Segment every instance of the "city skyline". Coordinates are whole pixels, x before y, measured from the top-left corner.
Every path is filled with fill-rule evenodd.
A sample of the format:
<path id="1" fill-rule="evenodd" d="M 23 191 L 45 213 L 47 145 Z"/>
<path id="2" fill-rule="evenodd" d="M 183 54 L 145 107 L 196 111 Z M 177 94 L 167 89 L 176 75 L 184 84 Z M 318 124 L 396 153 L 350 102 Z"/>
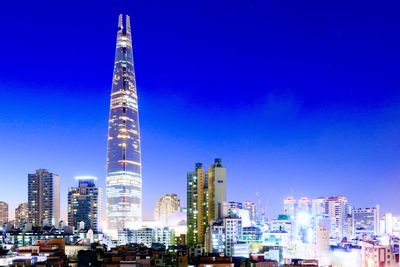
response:
<path id="1" fill-rule="evenodd" d="M 357 53 L 370 25 L 361 26 L 346 16 L 351 27 L 317 18 L 322 25 L 306 32 L 308 20 L 304 14 L 295 18 L 302 18 L 300 25 L 294 25 L 294 19 L 280 19 L 285 25 L 259 24 L 261 15 L 256 9 L 260 4 L 244 7 L 246 20 L 234 21 L 242 5 L 232 5 L 224 17 L 230 24 L 213 17 L 215 11 L 201 9 L 198 13 L 192 5 L 179 7 L 195 18 L 183 15 L 161 25 L 151 22 L 145 15 L 151 7 L 141 3 L 126 7 L 123 13 L 134 14 L 132 23 L 134 29 L 142 128 L 144 173 L 146 180 L 143 189 L 145 218 L 151 218 L 156 199 L 166 193 L 177 193 L 185 204 L 185 174 L 191 170 L 195 162 L 209 163 L 213 158 L 222 158 L 227 170 L 227 199 L 237 201 L 256 200 L 255 191 L 260 192 L 264 204 L 268 206 L 267 217 L 271 218 L 282 211 L 282 200 L 293 193 L 297 198 L 342 195 L 357 207 L 369 207 L 379 203 L 384 211 L 400 212 L 400 208 L 391 202 L 397 194 L 389 189 L 395 186 L 400 174 L 399 141 L 395 139 L 399 132 L 400 99 L 395 74 L 399 67 L 393 63 L 400 56 L 391 45 L 398 43 L 399 35 L 380 36 L 379 31 L 389 20 L 382 20 L 379 29 L 374 28 L 364 47 Z M 27 66 L 18 72 L 13 69 L 19 65 L 4 53 L 0 81 L 0 89 L 3 93 L 1 129 L 1 145 L 5 152 L 0 160 L 0 167 L 5 171 L 0 179 L 11 179 L 22 188 L 18 194 L 0 188 L 1 200 L 9 203 L 12 212 L 20 202 L 26 202 L 27 174 L 43 167 L 61 176 L 62 217 L 66 220 L 66 191 L 75 183 L 73 176 L 89 174 L 99 177 L 99 186 L 105 188 L 106 127 L 111 68 L 115 31 L 115 20 L 120 11 L 115 9 L 105 16 L 106 6 L 99 6 L 97 11 L 102 15 L 82 16 L 88 7 L 84 6 L 82 11 L 74 11 L 78 15 L 74 24 L 67 19 L 66 11 L 48 30 L 42 29 L 35 35 L 29 34 L 30 27 L 40 27 L 45 22 L 38 20 L 28 26 L 29 14 L 16 22 L 28 36 L 30 43 Z M 65 55 L 61 56 L 64 75 L 38 63 L 38 70 L 30 70 L 41 58 L 33 52 L 44 48 L 54 38 Z M 63 44 L 64 38 L 83 38 L 84 45 L 88 43 L 81 25 L 86 25 L 97 43 L 105 42 L 103 46 L 93 48 L 97 58 L 88 55 L 86 46 L 67 43 Z M 257 26 L 271 38 L 262 38 L 250 30 L 244 39 L 235 44 L 236 31 L 244 35 L 243 27 L 247 30 Z M 51 36 L 39 41 L 32 41 L 53 28 L 61 27 L 67 37 Z M 373 60 L 382 70 L 360 59 L 370 48 L 380 54 Z M 160 3 L 153 11 L 161 16 L 160 20 L 167 18 L 168 8 Z M 264 52 L 264 47 L 274 36 L 276 43 L 265 47 L 276 50 L 280 57 Z M 93 84 L 83 80 L 79 70 L 99 79 Z M 341 57 L 343 43 L 350 43 L 350 51 Z M 236 70 L 230 66 L 239 53 L 240 66 Z M 91 70 L 77 66 L 80 60 L 87 65 L 94 63 Z M 11 35 L 14 42 L 19 37 L 5 28 L 4 36 Z M 240 97 L 228 93 L 245 87 Z M 208 15 L 203 25 L 197 21 L 202 17 L 202 12 Z M 326 49 L 335 55 L 319 58 Z M 189 26 L 183 27 L 178 18 L 188 20 Z M 224 28 L 225 35 L 218 36 L 218 27 Z M 207 62 L 214 58 L 218 59 L 216 66 Z M 44 20 L 52 20 L 52 14 L 45 14 Z M 242 193 L 243 180 L 249 189 Z M 48 70 L 48 74 L 37 75 L 40 70 Z M 208 82 L 195 80 L 198 74 Z M 193 28 L 194 34 L 185 33 L 189 27 Z M 199 52 L 201 47 L 206 49 L 195 56 L 193 51 Z M 307 49 L 313 39 L 317 44 Z M 47 145 L 48 150 L 35 153 Z M 354 39 L 349 37 L 351 33 L 358 33 Z M 206 40 L 216 40 L 211 46 Z M 297 57 L 295 51 L 306 54 Z M 267 63 L 258 63 L 259 57 Z M 18 79 L 18 74 L 22 71 L 24 75 Z M 11 44 L 7 39 L 4 48 Z M 366 192 L 359 192 L 360 185 Z M 166 69 L 171 63 L 174 69 Z M 11 65 L 8 70 L 4 62 Z M 17 110 L 18 103 L 23 111 Z"/>

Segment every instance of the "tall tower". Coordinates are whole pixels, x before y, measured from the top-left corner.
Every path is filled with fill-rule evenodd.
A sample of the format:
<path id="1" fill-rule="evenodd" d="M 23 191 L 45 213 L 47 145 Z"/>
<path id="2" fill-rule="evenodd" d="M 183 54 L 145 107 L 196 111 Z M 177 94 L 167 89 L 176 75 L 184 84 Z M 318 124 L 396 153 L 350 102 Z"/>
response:
<path id="1" fill-rule="evenodd" d="M 130 23 L 130 19 L 128 15 L 124 17 L 121 13 L 119 19 L 116 48 L 110 105 L 106 173 L 107 217 L 107 227 L 110 235 L 116 237 L 119 230 L 129 227 L 134 222 L 141 221 L 142 217 L 142 185 L 141 162 L 141 152 L 137 92 L 133 60 L 132 41 Z"/>
<path id="2" fill-rule="evenodd" d="M 8 222 L 9 218 L 8 214 L 9 212 L 9 208 L 8 203 L 4 202 L 5 201 L 0 201 L 0 227 L 4 224 Z"/>
<path id="3" fill-rule="evenodd" d="M 28 174 L 28 206 L 29 214 L 28 212 L 29 222 L 36 226 L 41 226 L 46 219 L 50 225 L 57 225 L 60 220 L 60 178 L 57 174 L 51 173 L 45 169 L 38 169 L 34 174 Z"/>
<path id="4" fill-rule="evenodd" d="M 83 221 L 86 229 L 91 229 L 95 231 L 100 231 L 101 215 L 102 211 L 101 209 L 102 189 L 95 186 L 95 182 L 98 178 L 91 176 L 79 176 L 74 179 L 78 181 L 78 187 L 70 187 L 68 194 L 68 223 L 70 226 L 77 227 L 77 224 Z"/>
<path id="5" fill-rule="evenodd" d="M 222 159 L 216 158 L 213 165 L 209 167 L 208 174 L 208 207 L 209 211 L 208 215 L 209 217 L 209 221 L 213 220 L 222 219 L 222 206 L 223 202 L 227 201 L 226 192 L 226 168 L 222 164 Z"/>
<path id="6" fill-rule="evenodd" d="M 201 163 L 196 163 L 195 167 L 195 171 L 187 173 L 187 224 L 188 228 L 187 235 L 187 244 L 190 245 L 203 244 L 204 240 L 204 236 L 208 221 L 208 217 L 207 184 L 207 175 L 203 168 Z"/>

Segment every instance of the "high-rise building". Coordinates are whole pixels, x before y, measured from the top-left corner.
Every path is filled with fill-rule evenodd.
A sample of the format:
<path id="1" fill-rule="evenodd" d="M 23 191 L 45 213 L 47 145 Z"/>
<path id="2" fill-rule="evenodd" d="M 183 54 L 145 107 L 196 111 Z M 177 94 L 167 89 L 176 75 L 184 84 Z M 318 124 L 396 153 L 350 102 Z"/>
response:
<path id="1" fill-rule="evenodd" d="M 256 206 L 254 202 L 246 201 L 247 202 L 243 202 L 243 209 L 244 209 L 249 211 L 250 220 L 252 224 L 255 224 L 256 220 Z"/>
<path id="2" fill-rule="evenodd" d="M 28 213 L 29 221 L 32 225 L 37 226 L 41 226 L 44 220 L 48 221 L 49 224 L 54 225 L 58 224 L 60 220 L 60 178 L 57 174 L 51 173 L 45 169 L 38 169 L 34 174 L 28 174 Z"/>
<path id="3" fill-rule="evenodd" d="M 311 213 L 311 203 L 310 199 L 306 197 L 301 197 L 297 202 L 297 212 L 302 213 Z"/>
<path id="4" fill-rule="evenodd" d="M 154 219 L 161 222 L 164 226 L 168 226 L 168 217 L 172 214 L 179 211 L 180 209 L 180 201 L 177 195 L 178 194 L 166 194 L 158 199 L 156 203 L 156 206 L 154 212 Z"/>
<path id="5" fill-rule="evenodd" d="M 28 222 L 29 217 L 28 214 L 28 203 L 22 203 L 18 205 L 18 206 L 15 210 L 15 223 L 16 227 L 19 227 L 23 225 Z"/>
<path id="6" fill-rule="evenodd" d="M 78 181 L 78 187 L 73 187 L 69 189 L 68 196 L 68 225 L 75 227 L 83 221 L 86 229 L 91 229 L 94 231 L 98 231 L 101 229 L 102 199 L 102 189 L 95 186 L 95 182 L 98 178 L 91 176 L 79 176 L 74 179 Z"/>
<path id="7" fill-rule="evenodd" d="M 326 213 L 325 204 L 326 200 L 325 197 L 320 197 L 318 198 L 312 199 L 311 203 L 312 211 L 313 216 L 324 216 Z"/>
<path id="8" fill-rule="evenodd" d="M 349 226 L 347 225 L 348 209 L 347 198 L 343 196 L 335 196 L 327 198 L 326 203 L 326 212 L 328 215 L 331 223 L 330 232 L 330 237 L 339 241 L 347 235 L 347 230 Z"/>
<path id="9" fill-rule="evenodd" d="M 297 206 L 296 199 L 292 197 L 288 197 L 284 199 L 284 214 L 291 216 L 293 220 L 297 210 Z"/>
<path id="10" fill-rule="evenodd" d="M 207 234 L 206 251 L 214 253 L 222 253 L 226 256 L 233 256 L 234 243 L 235 244 L 243 241 L 243 232 L 242 219 L 233 214 L 222 219 L 214 221 L 209 226 Z"/>
<path id="11" fill-rule="evenodd" d="M 380 221 L 380 209 L 379 204 L 371 208 L 358 208 L 352 210 L 352 220 L 353 234 L 357 236 L 357 235 L 361 235 L 366 234 L 371 236 L 374 235 L 378 235 L 380 231 L 379 223 Z"/>
<path id="12" fill-rule="evenodd" d="M 203 244 L 205 231 L 208 223 L 208 217 L 207 186 L 207 177 L 206 173 L 203 168 L 201 163 L 196 163 L 194 171 L 187 173 L 187 224 L 188 228 L 187 235 L 187 244 L 190 245 Z"/>
<path id="13" fill-rule="evenodd" d="M 9 218 L 8 213 L 8 203 L 4 202 L 5 201 L 0 201 L 0 228 L 3 224 L 8 223 Z"/>
<path id="14" fill-rule="evenodd" d="M 226 192 L 226 168 L 222 164 L 222 159 L 216 158 L 213 165 L 209 167 L 208 174 L 208 212 L 209 220 L 216 220 L 222 217 L 221 215 L 222 213 L 222 203 L 227 199 Z"/>
<path id="15" fill-rule="evenodd" d="M 234 216 L 230 217 L 223 218 L 225 230 L 225 255 L 228 256 L 232 256 L 233 254 L 233 245 L 238 242 L 243 240 L 242 239 L 242 219 L 238 217 Z"/>
<path id="16" fill-rule="evenodd" d="M 130 21 L 130 17 L 120 14 L 119 19 L 111 96 L 109 118 L 106 175 L 107 213 L 107 227 L 110 235 L 115 238 L 118 234 L 118 231 L 130 226 L 134 222 L 142 221 L 142 182 L 141 149 L 138 107 L 138 100 L 133 59 L 132 40 Z"/>

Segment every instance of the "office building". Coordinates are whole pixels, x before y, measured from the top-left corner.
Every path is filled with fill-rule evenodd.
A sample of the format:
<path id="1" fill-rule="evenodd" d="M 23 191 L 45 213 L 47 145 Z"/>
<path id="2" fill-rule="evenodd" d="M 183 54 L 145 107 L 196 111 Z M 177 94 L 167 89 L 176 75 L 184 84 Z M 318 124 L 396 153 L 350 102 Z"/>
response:
<path id="1" fill-rule="evenodd" d="M 190 245 L 203 244 L 205 231 L 208 223 L 208 216 L 207 185 L 207 177 L 206 173 L 203 168 L 201 163 L 195 163 L 195 171 L 187 173 L 187 225 L 188 229 L 187 234 L 187 244 Z"/>
<path id="2" fill-rule="evenodd" d="M 18 206 L 15 210 L 15 223 L 16 227 L 19 227 L 27 223 L 29 218 L 28 213 L 28 203 L 22 203 L 18 205 Z"/>
<path id="3" fill-rule="evenodd" d="M 180 211 L 180 200 L 177 195 L 178 194 L 166 194 L 157 200 L 154 212 L 154 220 L 159 221 L 165 226 L 169 225 L 168 224 L 168 220 L 169 216 L 176 212 Z"/>
<path id="4" fill-rule="evenodd" d="M 379 204 L 371 208 L 358 208 L 352 210 L 352 220 L 353 234 L 357 236 L 364 235 L 364 234 L 372 236 L 374 235 L 378 235 L 380 231 L 379 222 L 380 224 L 380 209 Z"/>
<path id="5" fill-rule="evenodd" d="M 288 197 L 284 199 L 284 214 L 288 215 L 293 218 L 294 218 L 297 211 L 297 203 L 295 198 L 291 197 Z"/>
<path id="6" fill-rule="evenodd" d="M 238 243 L 238 242 L 242 241 L 243 236 L 242 235 L 242 222 L 241 218 L 237 217 L 227 217 L 223 219 L 225 230 L 225 256 L 233 256 L 234 250 L 234 244 Z"/>
<path id="7" fill-rule="evenodd" d="M 246 201 L 244 202 L 243 203 L 243 209 L 248 210 L 249 212 L 249 218 L 253 226 L 255 224 L 256 220 L 256 206 L 254 202 Z"/>
<path id="8" fill-rule="evenodd" d="M 28 174 L 28 214 L 29 222 L 34 226 L 41 226 L 44 221 L 46 221 L 52 225 L 57 225 L 60 220 L 60 177 L 56 174 L 52 173 L 45 169 L 38 169 L 34 174 Z"/>
<path id="9" fill-rule="evenodd" d="M 223 202 L 222 205 L 222 218 L 228 217 L 231 216 L 238 217 L 242 219 L 242 226 L 244 227 L 248 227 L 252 225 L 251 223 L 250 216 L 250 210 L 246 209 L 244 209 L 244 205 L 240 202 L 231 201 L 229 202 Z"/>
<path id="10" fill-rule="evenodd" d="M 222 207 L 222 203 L 227 200 L 226 191 L 226 168 L 222 164 L 222 159 L 216 158 L 213 165 L 209 167 L 208 174 L 208 212 L 209 220 L 216 220 L 222 218 L 222 213 L 221 209 Z"/>
<path id="11" fill-rule="evenodd" d="M 73 187 L 69 189 L 68 196 L 68 223 L 69 225 L 77 228 L 79 223 L 83 222 L 85 230 L 91 229 L 94 231 L 101 231 L 102 197 L 102 189 L 95 186 L 95 182 L 98 178 L 91 176 L 79 176 L 74 179 L 78 181 L 78 187 Z"/>
<path id="12" fill-rule="evenodd" d="M 4 224 L 8 223 L 9 219 L 8 213 L 9 213 L 8 205 L 9 204 L 3 201 L 0 201 L 0 227 Z"/>
<path id="13" fill-rule="evenodd" d="M 142 177 L 141 154 L 141 147 L 139 123 L 138 100 L 134 67 L 133 61 L 132 40 L 130 21 L 130 17 L 120 14 L 119 19 L 112 85 L 109 119 L 107 152 L 106 173 L 107 221 L 108 233 L 115 239 L 118 235 L 118 231 L 130 226 L 135 222 L 140 222 L 142 218 Z"/>
<path id="14" fill-rule="evenodd" d="M 311 207 L 312 213 L 313 215 L 318 217 L 319 216 L 323 217 L 326 213 L 326 208 L 325 206 L 326 200 L 324 197 L 320 197 L 318 198 L 312 199 L 311 203 Z"/>
<path id="15" fill-rule="evenodd" d="M 312 206 L 311 203 L 310 199 L 305 197 L 301 197 L 297 202 L 297 212 L 300 213 L 311 213 Z"/>
<path id="16" fill-rule="evenodd" d="M 226 256 L 233 256 L 234 250 L 234 245 L 243 242 L 243 232 L 242 219 L 234 215 L 219 220 L 211 222 L 213 223 L 209 227 L 207 232 L 206 245 L 206 251 L 219 254 L 222 253 Z"/>
<path id="17" fill-rule="evenodd" d="M 333 239 L 337 241 L 341 241 L 343 237 L 346 237 L 348 232 L 348 219 L 349 210 L 348 212 L 349 206 L 348 208 L 347 198 L 343 196 L 334 196 L 332 197 L 328 197 L 326 201 L 326 212 L 329 217 L 331 226 L 330 229 L 330 235 L 331 239 Z"/>

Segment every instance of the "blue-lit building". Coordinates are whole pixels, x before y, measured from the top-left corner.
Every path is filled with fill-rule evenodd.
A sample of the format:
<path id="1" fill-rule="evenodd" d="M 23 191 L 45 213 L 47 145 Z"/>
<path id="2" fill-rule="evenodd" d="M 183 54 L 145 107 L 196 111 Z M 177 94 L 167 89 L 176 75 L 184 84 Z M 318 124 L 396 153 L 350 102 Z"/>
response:
<path id="1" fill-rule="evenodd" d="M 101 188 L 96 187 L 95 184 L 96 177 L 88 176 L 80 176 L 75 178 L 78 182 L 78 187 L 73 187 L 69 189 L 68 196 L 68 224 L 75 227 L 83 221 L 86 229 L 91 229 L 94 231 L 101 231 L 102 204 L 101 206 L 102 196 L 102 192 Z"/>
<path id="2" fill-rule="evenodd" d="M 140 131 L 139 126 L 138 101 L 135 74 L 133 61 L 132 40 L 130 22 L 130 18 L 121 14 L 119 18 L 116 48 L 111 95 L 109 119 L 106 173 L 107 217 L 107 226 L 109 234 L 115 238 L 118 236 L 118 231 L 131 226 L 132 223 L 141 221 L 142 217 L 142 179 Z"/>

